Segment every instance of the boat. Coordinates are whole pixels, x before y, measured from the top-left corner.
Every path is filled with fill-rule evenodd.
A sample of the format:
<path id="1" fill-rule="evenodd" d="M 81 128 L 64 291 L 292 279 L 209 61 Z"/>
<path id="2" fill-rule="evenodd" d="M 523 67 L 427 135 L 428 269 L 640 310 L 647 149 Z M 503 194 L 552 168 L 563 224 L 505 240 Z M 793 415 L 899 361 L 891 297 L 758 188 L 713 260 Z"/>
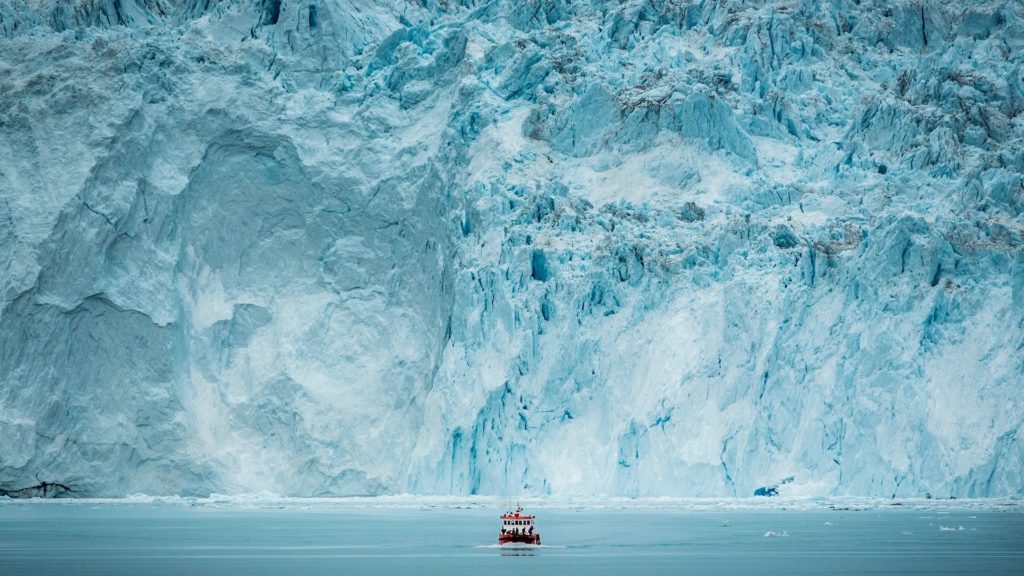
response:
<path id="1" fill-rule="evenodd" d="M 541 545 L 540 533 L 535 530 L 534 522 L 535 516 L 524 514 L 522 507 L 518 506 L 514 512 L 508 512 L 501 516 L 502 524 L 498 539 L 498 545 L 518 544 Z"/>

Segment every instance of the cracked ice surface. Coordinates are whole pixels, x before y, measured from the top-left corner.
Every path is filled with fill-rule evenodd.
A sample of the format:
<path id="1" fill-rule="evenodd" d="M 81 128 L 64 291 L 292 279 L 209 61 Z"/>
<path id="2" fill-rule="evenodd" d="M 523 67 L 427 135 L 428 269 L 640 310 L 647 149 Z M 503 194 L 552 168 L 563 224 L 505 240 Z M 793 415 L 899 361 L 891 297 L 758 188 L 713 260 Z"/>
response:
<path id="1" fill-rule="evenodd" d="M 1024 8 L 1012 1 L 925 6 L 915 2 L 560 2 L 227 1 L 223 2 L 0 0 L 0 383 L 0 488 L 61 481 L 82 495 L 254 493 L 306 496 L 399 494 L 734 497 L 794 475 L 781 490 L 795 496 L 1015 496 L 1021 494 L 1024 361 Z"/>

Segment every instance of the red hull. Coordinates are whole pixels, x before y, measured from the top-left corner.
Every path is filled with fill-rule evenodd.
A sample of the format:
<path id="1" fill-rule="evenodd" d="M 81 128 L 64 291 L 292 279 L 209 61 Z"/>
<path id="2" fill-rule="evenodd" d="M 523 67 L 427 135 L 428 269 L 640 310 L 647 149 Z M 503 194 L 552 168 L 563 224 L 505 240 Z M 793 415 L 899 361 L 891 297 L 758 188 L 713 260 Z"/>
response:
<path id="1" fill-rule="evenodd" d="M 514 543 L 523 544 L 540 545 L 540 535 L 536 533 L 534 534 L 503 534 L 499 535 L 498 544 L 502 545 Z"/>

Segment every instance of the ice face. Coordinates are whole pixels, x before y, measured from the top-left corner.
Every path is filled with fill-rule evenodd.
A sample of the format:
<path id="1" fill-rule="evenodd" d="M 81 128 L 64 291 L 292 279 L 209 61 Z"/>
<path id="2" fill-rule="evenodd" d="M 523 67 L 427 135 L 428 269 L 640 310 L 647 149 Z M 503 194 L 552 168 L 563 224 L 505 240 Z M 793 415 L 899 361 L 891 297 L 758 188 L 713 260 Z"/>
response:
<path id="1" fill-rule="evenodd" d="M 793 475 L 778 491 L 805 495 L 1004 496 L 1023 493 L 1024 357 L 1024 8 L 1013 1 L 924 6 L 919 3 L 599 2 L 86 2 L 1 0 L 0 5 L 0 440 L 0 488 L 60 481 L 80 495 L 274 492 L 282 495 L 465 494 L 744 496 Z"/>

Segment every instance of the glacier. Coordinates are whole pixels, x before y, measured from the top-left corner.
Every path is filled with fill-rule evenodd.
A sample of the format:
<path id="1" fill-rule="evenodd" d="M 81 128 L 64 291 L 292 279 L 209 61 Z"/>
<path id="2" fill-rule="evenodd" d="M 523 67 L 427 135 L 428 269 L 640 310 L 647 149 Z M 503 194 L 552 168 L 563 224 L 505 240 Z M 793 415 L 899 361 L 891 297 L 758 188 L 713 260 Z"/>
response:
<path id="1" fill-rule="evenodd" d="M 1024 8 L 1016 1 L 782 0 L 0 0 L 0 487 L 7 491 L 53 481 L 82 496 L 274 493 L 286 496 L 414 494 L 735 498 L 773 484 L 788 496 L 1018 497 L 1024 492 Z"/>

